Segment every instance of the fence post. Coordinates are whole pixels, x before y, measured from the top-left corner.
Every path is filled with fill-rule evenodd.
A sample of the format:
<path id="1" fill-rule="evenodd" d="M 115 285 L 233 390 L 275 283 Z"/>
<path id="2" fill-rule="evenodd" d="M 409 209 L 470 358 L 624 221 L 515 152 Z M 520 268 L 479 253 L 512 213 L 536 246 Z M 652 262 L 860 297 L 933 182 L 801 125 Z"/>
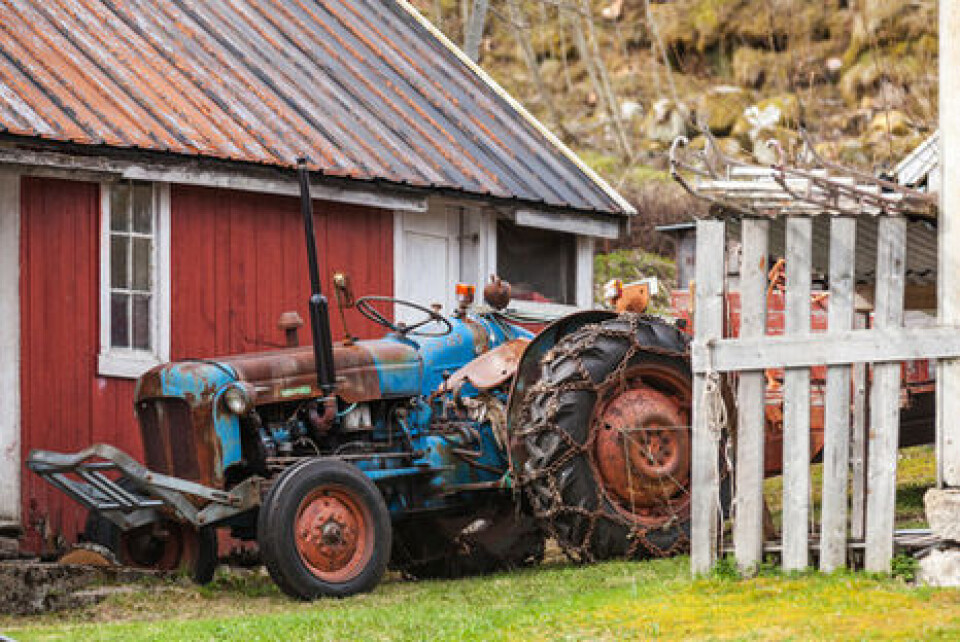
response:
<path id="1" fill-rule="evenodd" d="M 783 540 L 782 565 L 785 570 L 799 570 L 808 566 L 808 529 L 810 485 L 810 380 L 808 368 L 786 368 L 784 377 L 783 409 Z M 812 220 L 808 218 L 793 217 L 786 220 L 786 260 L 785 335 L 809 335 L 811 322 L 810 311 L 811 257 Z"/>
<path id="2" fill-rule="evenodd" d="M 939 24 L 940 42 L 939 69 L 940 169 L 942 173 L 940 184 L 940 210 L 938 220 L 938 260 L 937 283 L 938 322 L 943 325 L 960 324 L 960 219 L 960 183 L 957 179 L 960 171 L 960 70 L 960 3 L 940 1 L 939 6 Z M 960 413 L 960 359 L 938 360 L 936 378 L 937 385 L 936 428 L 938 486 L 960 487 L 960 422 L 956 421 Z"/>
<path id="3" fill-rule="evenodd" d="M 693 386 L 691 524 L 691 570 L 694 575 L 709 572 L 717 557 L 717 542 L 720 524 L 719 505 L 718 442 L 706 410 L 704 393 L 707 387 L 708 372 L 694 373 Z M 697 222 L 696 240 L 694 335 L 696 344 L 703 346 L 712 340 L 722 338 L 723 323 L 725 268 L 725 225 L 722 221 L 702 220 Z"/>
<path id="4" fill-rule="evenodd" d="M 748 575 L 755 573 L 762 559 L 763 539 L 764 428 L 765 378 L 763 370 L 742 372 L 739 377 L 734 538 L 735 555 L 741 572 Z M 762 219 L 744 219 L 742 227 L 742 255 L 740 277 L 741 323 L 740 337 L 763 336 L 766 328 L 768 239 L 769 221 Z"/>
<path id="5" fill-rule="evenodd" d="M 874 364 L 870 401 L 871 418 L 868 445 L 865 569 L 869 571 L 889 572 L 893 549 L 893 535 L 895 508 L 897 454 L 899 435 L 899 419 L 901 364 L 895 362 Z M 902 327 L 905 271 L 905 220 L 901 217 L 881 216 L 878 225 L 877 258 L 874 324 L 877 329 Z"/>
<path id="6" fill-rule="evenodd" d="M 846 557 L 848 501 L 847 496 L 850 445 L 850 365 L 828 366 L 827 373 L 824 414 L 825 424 L 820 569 L 829 572 L 845 565 Z M 829 256 L 830 293 L 828 315 L 828 333 L 851 329 L 853 316 L 856 220 L 848 217 L 833 217 L 831 221 Z"/>

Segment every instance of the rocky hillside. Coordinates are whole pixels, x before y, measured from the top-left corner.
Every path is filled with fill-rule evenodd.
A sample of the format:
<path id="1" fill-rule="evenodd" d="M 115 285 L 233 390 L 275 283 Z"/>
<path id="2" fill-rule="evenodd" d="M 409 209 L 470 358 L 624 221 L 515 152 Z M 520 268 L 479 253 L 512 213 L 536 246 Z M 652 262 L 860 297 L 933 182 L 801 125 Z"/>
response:
<path id="1" fill-rule="evenodd" d="M 887 169 L 935 128 L 937 73 L 937 2 L 933 0 L 551 0 L 491 0 L 480 49 L 480 64 L 646 212 L 639 239 L 645 246 L 657 245 L 644 232 L 646 224 L 679 217 L 692 206 L 678 200 L 671 187 L 663 185 L 666 147 L 680 133 L 702 145 L 697 125 L 707 124 L 725 150 L 764 163 L 772 161 L 764 142 L 775 137 L 788 149 L 798 149 L 798 127 L 807 128 L 823 156 L 869 170 Z M 417 6 L 458 44 L 463 42 L 464 20 L 474 0 L 418 0 Z"/>

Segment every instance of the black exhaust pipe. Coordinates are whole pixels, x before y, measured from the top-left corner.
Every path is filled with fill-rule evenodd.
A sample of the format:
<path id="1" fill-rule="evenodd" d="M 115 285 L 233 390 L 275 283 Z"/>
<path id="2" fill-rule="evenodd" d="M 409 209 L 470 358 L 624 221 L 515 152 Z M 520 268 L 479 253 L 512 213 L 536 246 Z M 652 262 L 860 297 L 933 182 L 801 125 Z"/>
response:
<path id="1" fill-rule="evenodd" d="M 322 294 L 313 221 L 313 211 L 309 183 L 309 175 L 305 158 L 299 158 L 298 164 L 301 204 L 301 212 L 303 217 L 311 287 L 311 295 L 309 301 L 309 313 L 312 333 L 313 347 L 319 385 L 326 395 L 332 393 L 336 384 L 331 331 L 327 298 Z"/>

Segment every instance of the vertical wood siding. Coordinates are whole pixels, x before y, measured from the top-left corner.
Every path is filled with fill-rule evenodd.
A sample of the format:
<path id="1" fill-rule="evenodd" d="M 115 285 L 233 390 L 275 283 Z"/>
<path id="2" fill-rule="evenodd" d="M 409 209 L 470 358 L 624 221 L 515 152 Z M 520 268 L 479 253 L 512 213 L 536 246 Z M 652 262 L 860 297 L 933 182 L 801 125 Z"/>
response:
<path id="1" fill-rule="evenodd" d="M 22 455 L 36 448 L 69 451 L 78 450 L 98 441 L 110 442 L 140 457 L 141 446 L 132 411 L 134 381 L 97 377 L 99 302 L 99 186 L 92 183 L 24 177 L 21 186 L 22 229 L 21 234 L 22 416 Z M 37 551 L 43 538 L 50 544 L 59 536 L 71 543 L 82 528 L 84 513 L 76 503 L 24 468 L 22 480 L 23 510 L 26 548 Z"/>
<path id="2" fill-rule="evenodd" d="M 97 376 L 99 328 L 99 185 L 92 183 L 25 177 L 22 184 L 21 286 L 23 455 L 36 448 L 73 452 L 96 442 L 112 443 L 142 459 L 141 439 L 132 412 L 135 381 Z M 309 284 L 297 199 L 213 189 L 175 186 L 171 187 L 172 358 L 205 357 L 284 346 L 277 320 L 282 312 L 296 309 L 306 321 Z M 336 270 L 348 272 L 356 294 L 393 294 L 393 220 L 391 212 L 317 201 L 315 209 L 318 241 L 325 291 L 331 298 L 334 337 L 344 335 L 334 303 L 331 276 Z M 39 551 L 43 533 L 72 543 L 83 526 L 84 512 L 72 501 L 24 468 L 23 491 L 24 547 Z M 384 332 L 351 310 L 346 313 L 351 331 L 362 337 L 376 337 Z M 310 342 L 309 326 L 300 329 L 300 343 Z"/>
<path id="3" fill-rule="evenodd" d="M 296 310 L 307 323 L 307 301 L 310 289 L 298 199 L 294 198 L 183 186 L 171 187 L 171 243 L 172 305 L 171 352 L 173 358 L 210 356 L 283 347 L 285 338 L 277 323 L 282 312 Z M 337 313 L 331 278 L 336 270 L 349 274 L 355 295 L 378 294 L 393 296 L 393 213 L 375 209 L 316 201 L 315 222 L 323 288 L 331 303 L 331 322 L 335 340 L 343 337 L 343 326 Z M 363 338 L 381 336 L 385 330 L 363 319 L 355 310 L 345 311 L 350 331 Z M 309 344 L 310 331 L 308 323 L 299 331 L 300 344 Z"/>

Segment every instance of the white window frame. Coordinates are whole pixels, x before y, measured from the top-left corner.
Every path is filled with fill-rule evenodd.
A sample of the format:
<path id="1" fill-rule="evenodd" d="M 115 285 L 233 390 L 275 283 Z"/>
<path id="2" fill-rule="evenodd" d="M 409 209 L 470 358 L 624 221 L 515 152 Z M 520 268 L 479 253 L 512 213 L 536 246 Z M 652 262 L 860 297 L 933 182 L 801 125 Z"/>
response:
<path id="1" fill-rule="evenodd" d="M 154 345 L 148 350 L 111 347 L 111 310 L 110 201 L 110 193 L 115 183 L 101 183 L 100 283 L 100 349 L 98 357 L 98 375 L 121 378 L 137 378 L 154 366 L 169 361 L 170 355 L 170 192 L 168 183 L 153 183 L 154 199 L 156 206 L 154 225 L 153 287 L 154 303 L 151 307 L 151 337 Z"/>

